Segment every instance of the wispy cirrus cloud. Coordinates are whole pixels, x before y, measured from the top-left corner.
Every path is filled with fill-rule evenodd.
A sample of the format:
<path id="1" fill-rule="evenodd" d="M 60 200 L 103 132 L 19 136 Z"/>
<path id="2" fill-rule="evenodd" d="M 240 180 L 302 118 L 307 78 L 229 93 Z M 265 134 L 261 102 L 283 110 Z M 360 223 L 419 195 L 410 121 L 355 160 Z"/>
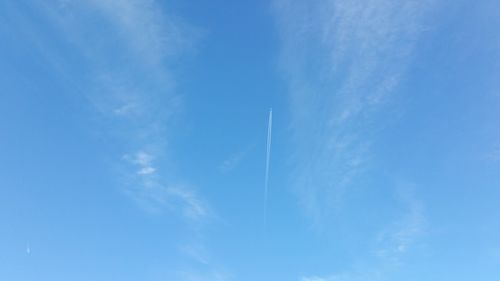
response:
<path id="1" fill-rule="evenodd" d="M 313 276 L 311 277 L 303 277 L 299 280 L 302 281 L 331 281 L 335 280 L 335 279 L 327 277 L 321 277 Z"/>
<path id="2" fill-rule="evenodd" d="M 398 190 L 398 200 L 402 207 L 402 213 L 397 220 L 384 228 L 380 231 L 375 242 L 375 252 L 372 258 L 367 259 L 370 261 L 361 261 L 350 269 L 342 272 L 325 276 L 306 276 L 299 279 L 301 281 L 363 281 L 386 280 L 393 280 L 391 276 L 401 268 L 405 266 L 404 259 L 411 254 L 412 249 L 423 242 L 421 240 L 425 234 L 427 229 L 427 221 L 423 204 L 418 198 L 415 193 L 415 185 L 411 184 L 404 184 Z"/>
<path id="3" fill-rule="evenodd" d="M 378 246 L 377 256 L 383 259 L 389 260 L 396 264 L 399 264 L 401 256 L 405 255 L 418 241 L 426 232 L 427 225 L 427 221 L 423 204 L 415 195 L 415 186 L 408 185 L 399 189 L 399 200 L 406 210 L 403 216 L 399 218 L 399 220 L 390 225 L 380 232 L 377 240 Z"/>
<path id="4" fill-rule="evenodd" d="M 228 280 L 227 276 L 224 274 L 216 271 L 200 272 L 189 271 L 185 271 L 183 272 L 179 272 L 178 275 L 178 279 L 176 280 L 185 281 L 224 281 Z"/>
<path id="5" fill-rule="evenodd" d="M 485 158 L 491 161 L 499 161 L 500 159 L 500 144 L 498 143 L 496 143 L 496 144 L 492 146 L 486 155 Z"/>
<path id="6" fill-rule="evenodd" d="M 236 150 L 232 153 L 227 156 L 227 158 L 222 161 L 217 167 L 217 168 L 220 172 L 227 173 L 232 171 L 236 169 L 242 164 L 255 148 L 255 144 L 251 143 L 250 143 Z"/>
<path id="7" fill-rule="evenodd" d="M 388 120 L 387 110 L 402 96 L 397 91 L 413 61 L 415 50 L 421 35 L 426 29 L 426 22 L 434 4 L 434 0 L 414 1 L 374 0 L 359 1 L 337 0 L 274 0 L 274 10 L 282 44 L 280 69 L 288 86 L 291 111 L 292 153 L 291 159 L 294 166 L 292 182 L 300 205 L 315 228 L 321 230 L 330 227 L 340 230 L 348 228 L 355 233 L 357 225 L 347 220 L 367 211 L 349 207 L 347 202 L 369 188 L 366 184 L 373 175 L 373 163 L 377 156 L 373 147 L 377 142 L 377 133 Z M 410 211 L 403 217 L 393 220 L 386 217 L 381 218 L 378 230 L 371 229 L 363 238 L 377 244 L 376 253 L 367 252 L 353 268 L 336 274 L 303 276 L 300 281 L 384 280 L 395 267 L 401 256 L 407 252 L 421 232 L 425 221 L 421 205 L 416 199 L 408 199 L 405 203 Z M 367 210 L 377 205 L 374 198 L 364 205 Z M 386 188 L 385 192 L 394 192 Z"/>
<path id="8" fill-rule="evenodd" d="M 178 250 L 181 252 L 181 260 L 186 258 L 189 262 L 189 265 L 183 264 L 174 269 L 174 268 L 162 266 L 156 269 L 157 273 L 155 274 L 157 278 L 153 280 L 167 280 L 190 281 L 220 281 L 233 280 L 225 269 L 216 262 L 207 249 L 202 243 L 190 241 L 190 243 L 180 246 Z"/>
<path id="9" fill-rule="evenodd" d="M 40 45 L 40 49 L 54 68 L 58 70 L 61 80 L 68 84 L 71 89 L 83 95 L 92 106 L 97 115 L 98 124 L 114 142 L 120 156 L 116 156 L 117 165 L 122 166 L 123 180 L 127 186 L 126 193 L 147 209 L 161 210 L 166 209 L 177 211 L 190 221 L 199 221 L 209 216 L 209 208 L 194 189 L 171 172 L 159 168 L 159 163 L 176 162 L 171 157 L 167 157 L 171 148 L 167 145 L 174 136 L 172 128 L 176 125 L 174 121 L 182 110 L 182 96 L 176 92 L 175 72 L 171 68 L 187 50 L 192 50 L 197 37 L 196 29 L 172 13 L 168 13 L 162 4 L 156 1 L 128 0 L 124 1 L 114 0 L 68 1 L 55 0 L 51 1 L 35 1 L 32 5 L 43 12 L 59 40 L 58 44 L 65 47 L 65 53 L 54 51 L 58 48 L 46 42 Z"/>
<path id="10" fill-rule="evenodd" d="M 179 213 L 185 218 L 192 222 L 198 223 L 212 216 L 212 212 L 207 203 L 202 200 L 195 190 L 187 185 L 164 180 L 161 172 L 154 164 L 155 159 L 153 155 L 144 151 L 139 151 L 132 155 L 124 154 L 123 159 L 127 161 L 135 172 L 129 178 L 129 186 L 127 193 L 142 206 L 151 211 L 156 212 L 168 209 Z"/>
<path id="11" fill-rule="evenodd" d="M 243 159 L 247 156 L 248 152 L 248 150 L 242 150 L 231 155 L 221 163 L 218 167 L 218 169 L 222 172 L 226 173 L 231 171 L 238 167 Z"/>
<path id="12" fill-rule="evenodd" d="M 434 4 L 432 0 L 412 1 L 375 0 L 371 1 L 323 0 L 308 1 L 298 0 L 274 0 L 274 8 L 282 40 L 281 70 L 288 83 L 292 117 L 291 125 L 295 152 L 293 156 L 296 169 L 294 181 L 300 203 L 316 225 L 320 225 L 327 215 L 340 206 L 347 191 L 369 166 L 373 156 L 371 152 L 377 129 L 383 121 L 380 116 L 384 109 L 392 102 L 395 91 L 412 61 L 413 53 L 420 35 L 425 29 L 426 15 Z"/>
<path id="13" fill-rule="evenodd" d="M 115 0 L 92 0 L 87 3 L 93 9 L 106 17 L 114 28 L 118 36 L 127 42 L 129 48 L 134 54 L 134 59 L 139 59 L 141 64 L 150 64 L 157 65 L 162 63 L 180 53 L 186 48 L 192 48 L 193 41 L 191 37 L 194 30 L 180 18 L 172 14 L 167 15 L 164 10 L 157 1 L 149 0 L 144 1 L 136 0 L 119 1 Z"/>

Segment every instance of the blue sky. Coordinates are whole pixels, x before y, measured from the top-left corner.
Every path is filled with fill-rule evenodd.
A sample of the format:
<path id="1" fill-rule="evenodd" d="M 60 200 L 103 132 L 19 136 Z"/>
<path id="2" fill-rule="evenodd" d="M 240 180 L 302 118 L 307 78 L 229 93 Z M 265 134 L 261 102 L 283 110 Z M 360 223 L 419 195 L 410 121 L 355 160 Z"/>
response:
<path id="1" fill-rule="evenodd" d="M 291 280 L 302 281 L 493 280 L 500 275 L 500 38 L 500 5 L 498 1 L 287 0 L 255 1 L 52 0 L 48 1 L 0 1 L 0 258 L 0 280 L 83 280 L 208 281 Z M 267 194 L 265 185 L 269 109 L 273 114 Z"/>

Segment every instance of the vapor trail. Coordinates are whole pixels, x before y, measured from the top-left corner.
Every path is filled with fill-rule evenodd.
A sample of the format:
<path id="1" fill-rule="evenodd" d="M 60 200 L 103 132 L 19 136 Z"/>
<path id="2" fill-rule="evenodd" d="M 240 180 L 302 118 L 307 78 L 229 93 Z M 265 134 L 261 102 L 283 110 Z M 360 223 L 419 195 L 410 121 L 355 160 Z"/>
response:
<path id="1" fill-rule="evenodd" d="M 272 130 L 272 108 L 271 108 L 269 113 L 268 130 L 267 141 L 266 162 L 265 178 L 264 199 L 264 226 L 266 225 L 267 219 L 267 210 L 268 190 L 269 174 L 270 156 L 271 152 Z"/>

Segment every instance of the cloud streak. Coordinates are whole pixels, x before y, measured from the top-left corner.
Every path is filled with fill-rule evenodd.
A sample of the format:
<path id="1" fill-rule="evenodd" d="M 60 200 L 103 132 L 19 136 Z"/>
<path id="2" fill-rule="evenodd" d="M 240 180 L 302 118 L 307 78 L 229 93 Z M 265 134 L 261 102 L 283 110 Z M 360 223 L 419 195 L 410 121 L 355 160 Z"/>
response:
<path id="1" fill-rule="evenodd" d="M 230 157 L 223 161 L 221 165 L 219 165 L 218 169 L 222 172 L 226 173 L 231 171 L 235 169 L 244 159 L 247 155 L 249 150 L 247 147 L 246 149 L 233 154 Z"/>
<path id="2" fill-rule="evenodd" d="M 193 189 L 184 184 L 178 184 L 172 183 L 168 184 L 164 184 L 158 169 L 154 164 L 154 156 L 144 151 L 140 151 L 132 155 L 124 155 L 122 158 L 132 165 L 136 171 L 134 176 L 128 178 L 131 179 L 127 193 L 142 206 L 151 211 L 156 212 L 166 208 L 179 213 L 190 222 L 199 223 L 211 216 L 210 208 L 203 201 Z"/>
<path id="3" fill-rule="evenodd" d="M 398 220 L 387 226 L 379 233 L 376 242 L 376 250 L 374 259 L 369 262 L 361 263 L 351 269 L 341 273 L 324 276 L 306 276 L 299 279 L 301 281 L 362 281 L 385 280 L 392 280 L 391 276 L 400 268 L 404 266 L 404 258 L 410 255 L 410 250 L 420 243 L 426 231 L 427 224 L 424 207 L 422 203 L 415 194 L 414 185 L 405 185 L 398 189 L 398 199 L 403 209 L 402 214 Z"/>
<path id="4" fill-rule="evenodd" d="M 371 1 L 323 0 L 308 1 L 298 0 L 274 0 L 274 9 L 282 41 L 281 70 L 288 83 L 292 117 L 291 124 L 294 152 L 292 159 L 295 164 L 294 185 L 301 205 L 317 227 L 341 206 L 345 195 L 364 171 L 369 170 L 373 143 L 376 139 L 376 133 L 383 122 L 383 111 L 394 101 L 393 96 L 412 60 L 414 50 L 420 34 L 425 30 L 426 15 L 432 5 L 432 0 L 412 1 L 375 0 Z"/>
<path id="5" fill-rule="evenodd" d="M 48 2 L 41 1 L 31 4 L 46 14 L 46 19 L 62 39 L 60 44 L 66 46 L 69 53 L 59 54 L 50 44 L 40 45 L 47 59 L 59 72 L 62 80 L 66 82 L 73 91 L 78 90 L 90 103 L 97 113 L 98 127 L 102 128 L 108 138 L 113 139 L 116 148 L 123 160 L 118 166 L 127 167 L 122 169 L 127 187 L 126 193 L 147 209 L 170 209 L 181 212 L 188 221 L 198 221 L 209 215 L 208 207 L 199 197 L 193 188 L 179 180 L 174 180 L 177 175 L 158 168 L 159 163 L 175 161 L 167 156 L 171 148 L 167 145 L 173 137 L 174 120 L 182 108 L 182 96 L 176 93 L 176 85 L 171 65 L 181 58 L 181 54 L 192 48 L 197 35 L 193 27 L 172 14 L 167 13 L 162 5 L 156 1 L 127 0 L 123 1 L 114 0 L 66 1 L 53 0 Z"/>
<path id="6" fill-rule="evenodd" d="M 409 213 L 399 221 L 393 221 L 387 217 L 380 216 L 378 226 L 370 226 L 369 231 L 363 223 L 350 219 L 371 214 L 384 202 L 376 200 L 379 193 L 394 193 L 389 187 L 381 186 L 381 190 L 374 191 L 369 183 L 376 180 L 373 175 L 378 172 L 375 166 L 377 134 L 393 116 L 388 114 L 402 97 L 398 90 L 412 64 L 415 50 L 434 4 L 434 0 L 414 1 L 372 0 L 359 1 L 339 0 L 274 0 L 274 10 L 282 44 L 280 63 L 280 70 L 288 86 L 290 104 L 292 141 L 291 160 L 293 167 L 291 181 L 300 206 L 316 231 L 340 236 L 344 233 L 363 233 L 355 238 L 343 239 L 357 243 L 377 243 L 377 256 L 356 262 L 361 268 L 347 269 L 344 273 L 321 276 L 313 275 L 301 277 L 300 281 L 386 280 L 387 275 L 394 269 L 401 256 L 406 253 L 420 233 L 424 218 L 421 206 L 410 199 L 407 203 L 410 207 Z M 378 194 L 369 200 L 365 194 Z M 364 206 L 359 209 L 351 206 Z"/>

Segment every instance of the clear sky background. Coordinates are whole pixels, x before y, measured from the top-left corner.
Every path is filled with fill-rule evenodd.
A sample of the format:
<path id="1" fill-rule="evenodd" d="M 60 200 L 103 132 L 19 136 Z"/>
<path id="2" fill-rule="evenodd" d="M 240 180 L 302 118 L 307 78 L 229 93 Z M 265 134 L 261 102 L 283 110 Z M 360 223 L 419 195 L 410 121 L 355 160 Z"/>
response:
<path id="1" fill-rule="evenodd" d="M 490 0 L 358 0 L 265 0 L 241 1 L 217 0 L 91 0 L 1 1 L 0 13 L 0 280 L 101 281 L 246 281 L 265 280 L 326 281 L 498 280 L 500 273 L 500 1 Z M 267 199 L 265 192 L 266 153 L 269 109 L 273 109 L 272 141 Z"/>

